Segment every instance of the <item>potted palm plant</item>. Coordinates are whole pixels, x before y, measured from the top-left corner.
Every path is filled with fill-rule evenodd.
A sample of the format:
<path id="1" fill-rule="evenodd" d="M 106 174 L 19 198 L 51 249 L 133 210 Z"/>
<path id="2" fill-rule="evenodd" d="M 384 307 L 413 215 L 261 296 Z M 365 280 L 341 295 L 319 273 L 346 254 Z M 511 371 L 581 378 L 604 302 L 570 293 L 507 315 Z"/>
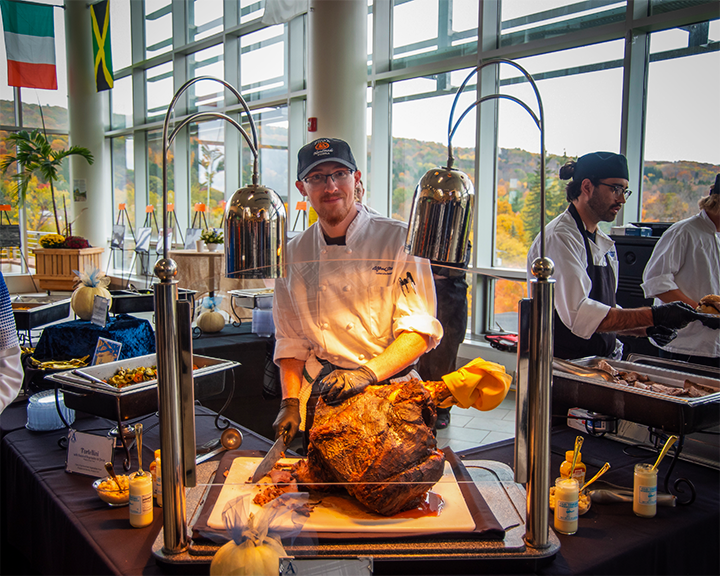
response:
<path id="1" fill-rule="evenodd" d="M 61 230 L 55 191 L 55 183 L 61 178 L 60 169 L 65 158 L 72 155 L 80 155 L 91 165 L 94 161 L 92 153 L 86 147 L 72 146 L 66 149 L 54 149 L 44 133 L 37 129 L 30 132 L 24 130 L 8 135 L 4 141 L 15 149 L 15 155 L 9 154 L 0 159 L 0 169 L 4 174 L 16 163 L 19 168 L 18 172 L 11 177 L 17 181 L 18 204 L 24 205 L 31 179 L 35 176 L 47 182 L 50 188 L 56 234 L 51 234 L 47 241 L 41 243 L 42 248 L 35 249 L 36 263 L 36 274 L 41 288 L 48 290 L 72 290 L 77 279 L 73 270 L 81 271 L 88 266 L 100 267 L 100 256 L 105 248 L 91 248 L 86 240 L 78 237 L 73 237 L 68 222 L 65 230 Z"/>

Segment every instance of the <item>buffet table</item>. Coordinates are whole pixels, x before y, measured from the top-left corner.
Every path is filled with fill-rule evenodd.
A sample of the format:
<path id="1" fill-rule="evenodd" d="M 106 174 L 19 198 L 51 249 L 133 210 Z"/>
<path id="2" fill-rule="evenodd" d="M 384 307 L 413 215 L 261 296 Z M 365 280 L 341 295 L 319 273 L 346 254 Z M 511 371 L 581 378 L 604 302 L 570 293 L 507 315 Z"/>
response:
<path id="1" fill-rule="evenodd" d="M 130 526 L 127 507 L 112 508 L 98 498 L 92 487 L 93 477 L 65 473 L 65 451 L 58 446 L 58 440 L 67 434 L 66 430 L 32 432 L 26 429 L 25 404 L 15 402 L 0 415 L 2 442 L 0 449 L 0 537 L 3 574 L 163 574 L 151 553 L 151 547 L 162 526 L 162 509 L 155 505 L 153 524 L 139 530 Z M 199 406 L 196 411 L 196 439 L 198 445 L 219 437 L 220 431 L 214 427 L 215 413 Z M 159 448 L 159 429 L 157 417 L 153 415 L 144 420 L 143 460 L 146 468 L 152 460 L 154 449 Z M 116 423 L 109 420 L 79 414 L 73 426 L 76 430 L 105 435 Z M 270 442 L 249 430 L 240 428 L 244 436 L 242 449 L 268 450 Z M 123 450 L 115 449 L 115 470 L 122 470 Z"/>
<path id="2" fill-rule="evenodd" d="M 92 478 L 64 473 L 65 452 L 56 445 L 64 431 L 33 433 L 24 428 L 24 405 L 16 402 L 0 416 L 0 429 L 4 435 L 0 449 L 0 469 L 3 473 L 0 488 L 0 540 L 3 544 L 2 573 L 81 574 L 160 574 L 164 569 L 155 563 L 151 548 L 161 528 L 162 511 L 155 506 L 153 525 L 142 529 L 130 528 L 127 508 L 111 508 L 98 499 L 91 487 Z M 560 537 L 562 547 L 550 564 L 538 569 L 538 574 L 692 574 L 717 574 L 720 515 L 719 471 L 679 461 L 672 478 L 683 476 L 692 480 L 698 492 L 695 504 L 673 508 L 659 507 L 655 519 L 642 519 L 634 516 L 630 504 L 594 504 L 588 513 L 580 518 L 578 534 Z M 582 452 L 590 475 L 607 460 L 613 465 L 607 476 L 608 481 L 627 486 L 631 483 L 631 466 L 639 459 L 623 454 L 625 446 L 607 439 L 586 437 Z M 490 567 L 480 561 L 455 562 L 450 558 L 424 557 L 389 563 L 376 558 L 375 573 L 475 574 L 487 572 Z M 506 441 L 460 453 L 460 457 L 466 461 L 489 460 L 512 464 L 513 442 Z M 197 444 L 219 436 L 219 431 L 213 428 L 214 414 L 202 408 L 197 408 Z M 563 458 L 560 453 L 573 444 L 576 430 L 563 429 L 553 433 L 553 475 Z M 158 442 L 156 419 L 153 415 L 145 420 L 144 460 L 148 461 Z M 99 418 L 83 417 L 76 421 L 76 429 L 105 434 L 113 423 Z M 267 450 L 271 442 L 243 428 L 243 449 Z M 507 572 L 501 561 L 492 566 L 491 573 Z M 116 452 L 116 467 L 121 466 L 121 454 Z M 669 463 L 667 458 L 661 466 L 663 474 Z M 643 460 L 654 460 L 654 456 L 646 454 Z"/>
<path id="3" fill-rule="evenodd" d="M 538 574 L 720 574 L 720 554 L 717 549 L 720 538 L 720 471 L 680 460 L 676 464 L 669 479 L 672 493 L 685 500 L 689 493 L 687 489 L 681 494 L 672 490 L 672 484 L 679 478 L 686 478 L 694 484 L 697 494 L 695 502 L 686 506 L 668 507 L 658 506 L 656 517 L 650 519 L 638 518 L 632 511 L 632 503 L 593 504 L 588 512 L 579 518 L 578 532 L 571 536 L 558 534 L 561 550 L 552 563 Z M 657 454 L 605 438 L 589 436 L 564 426 L 553 432 L 551 440 L 551 483 L 557 476 L 566 451 L 573 449 L 575 437 L 579 434 L 583 437 L 582 460 L 587 466 L 586 479 L 590 479 L 607 461 L 612 467 L 600 480 L 632 489 L 634 465 L 639 462 L 655 462 Z M 513 441 L 509 440 L 461 452 L 459 456 L 464 460 L 481 458 L 513 465 Z M 663 482 L 672 460 L 669 455 L 660 464 L 658 478 L 658 492 L 664 491 Z"/>

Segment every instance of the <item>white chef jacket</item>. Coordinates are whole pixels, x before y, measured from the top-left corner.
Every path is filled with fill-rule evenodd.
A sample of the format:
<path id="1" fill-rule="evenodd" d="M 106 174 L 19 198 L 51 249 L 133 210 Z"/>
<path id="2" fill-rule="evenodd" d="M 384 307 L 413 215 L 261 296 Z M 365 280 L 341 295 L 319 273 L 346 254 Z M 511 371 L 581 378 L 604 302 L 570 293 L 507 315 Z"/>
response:
<path id="1" fill-rule="evenodd" d="M 346 245 L 327 245 L 320 225 L 315 224 L 288 243 L 286 277 L 276 280 L 273 307 L 276 341 L 274 359 L 293 358 L 306 361 L 313 355 L 346 369 L 356 369 L 384 351 L 402 331 L 412 331 L 429 336 L 429 350 L 435 347 L 442 337 L 442 326 L 435 317 L 435 292 L 429 261 L 408 255 L 404 250 L 407 227 L 405 223 L 371 213 L 358 205 L 358 213 L 346 232 Z M 400 285 L 410 272 L 415 284 Z"/>
<path id="2" fill-rule="evenodd" d="M 588 298 L 592 287 L 591 280 L 587 273 L 587 257 L 583 238 L 571 214 L 566 210 L 547 225 L 545 231 L 545 256 L 551 259 L 555 266 L 552 278 L 556 281 L 555 290 L 555 307 L 563 323 L 578 337 L 589 339 L 596 331 L 598 327 L 609 311 L 610 306 Z M 594 265 L 603 267 L 609 264 L 613 269 L 615 280 L 615 291 L 618 284 L 618 261 L 614 242 L 598 228 L 595 242 L 588 239 Z M 540 256 L 540 235 L 531 244 L 527 259 L 527 281 L 534 279 L 531 270 L 532 262 Z"/>
<path id="3" fill-rule="evenodd" d="M 646 297 L 650 298 L 673 289 L 679 289 L 690 298 L 696 301 L 709 294 L 720 294 L 720 236 L 714 224 L 703 210 L 699 214 L 673 224 L 659 239 L 644 271 L 642 288 Z M 662 349 L 675 353 L 711 357 L 720 357 L 720 331 L 709 329 L 696 320 L 679 331 L 677 337 Z M 655 304 L 662 304 L 662 300 L 655 298 Z"/>
<path id="4" fill-rule="evenodd" d="M 16 328 L 8 291 L 3 277 L 0 272 L 0 413 L 15 399 L 21 387 L 23 379 L 23 372 L 21 364 L 21 353 L 18 343 Z"/>

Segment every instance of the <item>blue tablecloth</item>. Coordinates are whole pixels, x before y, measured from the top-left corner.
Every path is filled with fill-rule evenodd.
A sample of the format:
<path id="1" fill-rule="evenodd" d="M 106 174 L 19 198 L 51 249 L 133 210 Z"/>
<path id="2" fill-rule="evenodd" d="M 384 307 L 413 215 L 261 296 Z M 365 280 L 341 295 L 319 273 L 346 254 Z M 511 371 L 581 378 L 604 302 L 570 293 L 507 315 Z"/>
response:
<path id="1" fill-rule="evenodd" d="M 124 314 L 120 314 L 110 318 L 104 328 L 83 320 L 76 320 L 50 325 L 45 328 L 35 349 L 34 358 L 39 361 L 54 360 L 68 360 L 89 355 L 91 361 L 94 354 L 98 338 L 101 337 L 123 343 L 118 360 L 156 353 L 155 336 L 151 323 L 147 320 Z"/>

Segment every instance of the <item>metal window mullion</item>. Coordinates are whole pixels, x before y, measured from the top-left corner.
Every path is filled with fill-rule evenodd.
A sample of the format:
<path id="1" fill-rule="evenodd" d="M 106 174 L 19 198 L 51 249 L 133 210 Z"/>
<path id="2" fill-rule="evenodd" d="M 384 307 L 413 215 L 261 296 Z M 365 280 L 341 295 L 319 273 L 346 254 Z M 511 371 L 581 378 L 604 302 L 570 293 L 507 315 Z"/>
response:
<path id="1" fill-rule="evenodd" d="M 392 36 L 393 2 L 373 2 L 373 12 L 372 63 L 369 77 L 372 94 L 372 136 L 370 145 L 371 149 L 372 167 L 368 184 L 368 194 L 367 201 L 371 207 L 386 216 L 391 215 L 392 201 L 392 171 L 393 151 L 391 86 L 389 82 L 378 82 L 378 74 L 389 71 L 391 66 L 392 52 Z"/>
<path id="2" fill-rule="evenodd" d="M 240 187 L 240 172 L 241 134 L 236 130 L 224 130 L 225 162 L 225 186 L 224 197 L 228 201 L 234 191 Z M 225 80 L 233 86 L 240 86 L 240 77 L 241 73 L 239 51 L 240 38 L 236 36 L 225 36 L 223 44 L 224 60 L 224 70 Z M 239 106 L 235 98 L 229 91 L 225 91 L 225 105 Z M 227 112 L 232 117 L 239 120 L 240 112 Z M 232 16 L 231 19 L 237 17 L 237 10 Z M 233 24 L 233 22 L 226 22 L 226 27 Z"/>
<path id="3" fill-rule="evenodd" d="M 634 0 L 628 3 L 627 14 L 627 29 L 625 37 L 623 75 L 620 151 L 627 157 L 630 177 L 629 187 L 638 192 L 622 207 L 617 219 L 618 223 L 636 222 L 640 220 L 642 197 L 643 164 L 646 111 L 649 46 L 649 34 L 632 28 L 634 19 L 642 17 L 649 12 L 649 0 Z"/>

